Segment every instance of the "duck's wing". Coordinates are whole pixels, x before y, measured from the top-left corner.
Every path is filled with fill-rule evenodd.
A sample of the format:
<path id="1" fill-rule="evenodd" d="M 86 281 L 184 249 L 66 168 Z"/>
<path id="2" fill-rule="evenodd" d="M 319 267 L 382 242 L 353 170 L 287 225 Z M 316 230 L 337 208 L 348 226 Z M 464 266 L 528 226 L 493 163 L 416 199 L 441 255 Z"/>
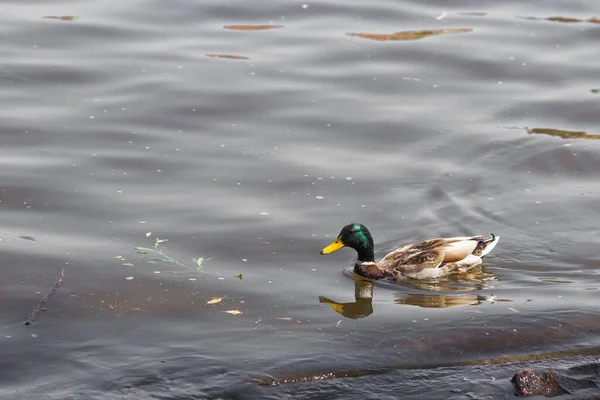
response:
<path id="1" fill-rule="evenodd" d="M 387 257 L 379 263 L 380 267 L 391 271 L 396 280 L 405 276 L 412 277 L 435 277 L 437 274 L 437 268 L 444 262 L 445 252 L 439 248 L 435 249 L 401 255 L 397 257 Z"/>
<path id="2" fill-rule="evenodd" d="M 429 252 L 437 251 L 431 254 L 432 256 L 440 252 L 444 253 L 444 258 L 440 262 L 452 262 L 459 261 L 469 256 L 477 247 L 478 243 L 485 239 L 483 236 L 472 236 L 470 237 L 438 238 L 407 245 L 392 252 L 385 256 L 380 262 L 387 265 L 391 263 L 400 264 L 408 264 L 408 258 L 415 256 L 418 261 L 417 255 L 421 253 L 427 254 Z"/>

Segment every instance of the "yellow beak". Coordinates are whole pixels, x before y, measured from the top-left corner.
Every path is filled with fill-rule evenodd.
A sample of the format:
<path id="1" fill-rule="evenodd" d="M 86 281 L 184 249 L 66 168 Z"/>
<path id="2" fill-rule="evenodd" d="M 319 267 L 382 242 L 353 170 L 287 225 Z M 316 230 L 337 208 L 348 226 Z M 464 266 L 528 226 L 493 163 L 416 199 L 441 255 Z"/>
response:
<path id="1" fill-rule="evenodd" d="M 321 251 L 321 254 L 329 254 L 334 252 L 344 247 L 345 246 L 338 236 L 338 238 L 335 241 Z"/>

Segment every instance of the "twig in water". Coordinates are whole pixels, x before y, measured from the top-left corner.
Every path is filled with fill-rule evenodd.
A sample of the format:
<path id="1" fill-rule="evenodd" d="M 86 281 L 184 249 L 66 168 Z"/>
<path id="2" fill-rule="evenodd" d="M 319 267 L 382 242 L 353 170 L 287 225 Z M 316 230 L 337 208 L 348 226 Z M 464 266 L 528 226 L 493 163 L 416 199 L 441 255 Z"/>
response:
<path id="1" fill-rule="evenodd" d="M 41 309 L 47 302 L 50 297 L 55 294 L 59 287 L 62 285 L 64 277 L 64 268 L 59 269 L 59 275 L 57 281 L 47 294 L 45 294 L 36 308 L 34 308 L 25 322 L 25 325 L 31 325 L 35 319 L 37 315 L 41 310 Z"/>

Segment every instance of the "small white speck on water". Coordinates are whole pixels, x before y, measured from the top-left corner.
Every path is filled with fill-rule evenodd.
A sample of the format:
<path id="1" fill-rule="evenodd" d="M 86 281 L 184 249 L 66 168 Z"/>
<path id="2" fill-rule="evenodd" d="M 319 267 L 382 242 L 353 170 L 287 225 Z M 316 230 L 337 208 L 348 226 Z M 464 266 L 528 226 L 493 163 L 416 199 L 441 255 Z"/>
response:
<path id="1" fill-rule="evenodd" d="M 498 81 L 497 83 L 500 85 L 504 84 L 503 83 L 503 81 Z"/>
<path id="2" fill-rule="evenodd" d="M 366 205 L 361 205 L 362 208 L 366 207 L 364 206 Z"/>
<path id="3" fill-rule="evenodd" d="M 132 276 L 124 278 L 127 280 L 132 280 L 135 278 Z"/>
<path id="4" fill-rule="evenodd" d="M 12 338 L 12 336 L 8 335 L 4 337 L 8 339 Z"/>
<path id="5" fill-rule="evenodd" d="M 159 274 L 162 272 L 160 271 L 153 271 L 154 274 Z"/>
<path id="6" fill-rule="evenodd" d="M 509 60 L 515 60 L 515 57 L 509 57 Z"/>
<path id="7" fill-rule="evenodd" d="M 439 85 L 435 84 L 434 83 L 433 88 L 437 88 L 438 86 Z"/>
<path id="8" fill-rule="evenodd" d="M 311 270 L 316 272 L 317 270 L 314 268 L 311 269 Z"/>
<path id="9" fill-rule="evenodd" d="M 223 280 L 226 278 L 222 277 L 219 277 L 218 280 Z"/>
<path id="10" fill-rule="evenodd" d="M 243 262 L 247 262 L 247 259 L 243 258 L 245 259 L 242 259 Z"/>
<path id="11" fill-rule="evenodd" d="M 562 146 L 566 147 L 570 147 L 573 145 L 569 143 L 570 144 L 565 144 Z"/>
<path id="12" fill-rule="evenodd" d="M 89 116 L 89 119 L 93 119 L 96 117 L 94 116 Z"/>
<path id="13" fill-rule="evenodd" d="M 526 66 L 528 64 L 524 62 L 525 63 L 520 64 L 523 66 Z"/>
<path id="14" fill-rule="evenodd" d="M 125 111 L 127 109 L 125 108 L 121 108 L 122 111 Z"/>
<path id="15" fill-rule="evenodd" d="M 225 144 L 221 144 L 221 147 L 225 147 Z"/>
<path id="16" fill-rule="evenodd" d="M 255 72 L 251 72 L 249 73 L 251 76 L 255 76 L 257 74 Z"/>
<path id="17" fill-rule="evenodd" d="M 189 281 L 196 281 L 196 278 L 189 278 Z"/>
<path id="18" fill-rule="evenodd" d="M 270 284 L 274 283 L 273 282 L 269 280 L 268 283 Z"/>
<path id="19" fill-rule="evenodd" d="M 303 4 L 302 7 L 303 9 L 307 9 L 308 8 L 308 4 Z"/>
<path id="20" fill-rule="evenodd" d="M 267 212 L 263 212 L 265 211 L 261 212 L 260 211 L 260 215 L 266 216 L 270 214 Z"/>
<path id="21" fill-rule="evenodd" d="M 315 196 L 317 197 L 315 198 L 320 200 L 325 198 L 322 196 Z"/>
<path id="22" fill-rule="evenodd" d="M 121 194 L 124 192 L 122 190 L 118 190 L 117 193 Z"/>
<path id="23" fill-rule="evenodd" d="M 182 69 L 184 67 L 180 66 L 177 66 L 178 69 Z"/>
<path id="24" fill-rule="evenodd" d="M 139 221 L 140 224 L 144 224 L 147 222 L 145 221 Z"/>
<path id="25" fill-rule="evenodd" d="M 352 181 L 352 177 L 346 177 L 345 179 L 350 181 L 351 179 Z"/>
<path id="26" fill-rule="evenodd" d="M 33 333 L 31 335 L 32 338 L 36 338 L 39 336 L 37 334 Z"/>
<path id="27" fill-rule="evenodd" d="M 536 204 L 541 204 L 541 202 L 540 201 L 536 201 Z"/>

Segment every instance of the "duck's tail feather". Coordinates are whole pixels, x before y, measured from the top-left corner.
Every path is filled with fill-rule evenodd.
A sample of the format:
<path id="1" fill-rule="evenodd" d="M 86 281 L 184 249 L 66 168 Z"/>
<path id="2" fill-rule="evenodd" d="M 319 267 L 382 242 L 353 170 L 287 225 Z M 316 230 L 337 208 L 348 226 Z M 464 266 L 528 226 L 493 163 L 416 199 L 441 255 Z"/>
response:
<path id="1" fill-rule="evenodd" d="M 494 249 L 498 242 L 500 237 L 495 235 L 491 232 L 491 238 L 479 241 L 475 249 L 472 254 L 477 255 L 475 256 L 483 257 L 488 254 Z"/>

